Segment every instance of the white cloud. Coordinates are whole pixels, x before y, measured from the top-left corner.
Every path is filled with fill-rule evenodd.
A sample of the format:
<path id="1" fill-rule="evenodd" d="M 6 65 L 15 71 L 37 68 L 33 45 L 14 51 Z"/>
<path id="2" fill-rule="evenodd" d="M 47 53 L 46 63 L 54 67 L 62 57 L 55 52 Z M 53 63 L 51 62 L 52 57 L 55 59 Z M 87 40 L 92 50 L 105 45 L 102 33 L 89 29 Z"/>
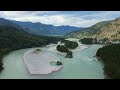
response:
<path id="1" fill-rule="evenodd" d="M 98 13 L 99 12 L 94 12 L 90 14 L 86 14 L 86 12 L 82 12 L 78 11 L 80 12 L 75 11 L 77 12 L 71 11 L 73 12 L 68 11 L 70 12 L 66 11 L 62 12 L 63 11 L 0 11 L 0 17 L 2 17 L 8 19 L 22 21 L 40 22 L 46 24 L 52 24 L 57 26 L 62 25 L 68 25 L 82 27 L 87 27 L 92 25 L 98 22 L 112 19 L 120 15 L 120 12 L 118 11 L 102 11 Z"/>

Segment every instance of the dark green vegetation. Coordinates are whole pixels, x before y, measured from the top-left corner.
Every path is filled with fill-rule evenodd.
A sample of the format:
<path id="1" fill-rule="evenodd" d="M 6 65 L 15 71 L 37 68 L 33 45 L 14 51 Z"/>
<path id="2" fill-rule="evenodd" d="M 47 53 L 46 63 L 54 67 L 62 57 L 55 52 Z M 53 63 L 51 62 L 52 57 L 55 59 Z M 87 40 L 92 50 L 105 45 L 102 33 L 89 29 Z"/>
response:
<path id="1" fill-rule="evenodd" d="M 38 47 L 44 46 L 50 43 L 58 43 L 56 42 L 60 40 L 64 40 L 63 38 L 51 37 L 42 36 L 38 36 L 30 34 L 29 34 L 21 29 L 15 28 L 16 27 L 4 26 L 0 26 L 0 72 L 3 68 L 3 65 L 2 60 L 3 56 L 11 51 L 21 49 L 27 48 Z"/>
<path id="2" fill-rule="evenodd" d="M 94 38 L 96 39 L 92 38 L 82 38 L 84 39 L 80 39 L 80 42 L 83 44 L 111 44 L 112 43 L 108 38 L 98 39 Z"/>
<path id="3" fill-rule="evenodd" d="M 0 18 L 0 26 L 8 26 L 17 28 L 21 29 L 23 28 L 19 25 L 13 22 L 12 22 L 9 20 L 2 18 Z"/>
<path id="4" fill-rule="evenodd" d="M 76 42 L 71 41 L 67 40 L 65 40 L 65 47 L 69 48 L 70 49 L 74 49 L 78 47 L 78 43 Z"/>
<path id="5" fill-rule="evenodd" d="M 93 44 L 93 40 L 95 39 L 92 38 L 83 38 L 85 39 L 81 39 L 80 42 L 83 44 Z"/>
<path id="6" fill-rule="evenodd" d="M 78 47 L 78 43 L 73 41 L 65 40 L 60 41 L 65 44 L 63 45 L 69 49 L 74 49 Z"/>
<path id="7" fill-rule="evenodd" d="M 36 52 L 42 51 L 40 49 L 36 49 Z"/>
<path id="8" fill-rule="evenodd" d="M 101 59 L 104 64 L 104 71 L 106 75 L 110 78 L 115 79 L 120 79 L 120 44 L 111 44 L 113 45 L 109 45 L 102 47 L 104 48 L 101 48 L 97 51 L 96 56 L 100 58 L 100 61 Z"/>
<path id="9" fill-rule="evenodd" d="M 58 45 L 57 48 L 57 50 L 61 52 L 65 52 L 66 54 L 66 58 L 73 58 L 73 54 L 72 53 L 66 46 L 62 45 Z"/>
<path id="10" fill-rule="evenodd" d="M 58 51 L 67 53 L 66 56 L 66 58 L 73 58 L 72 52 L 68 49 L 74 49 L 78 47 L 78 43 L 76 42 L 71 41 L 67 40 L 62 40 L 61 42 L 65 44 L 63 45 L 58 45 L 56 48 Z"/>
<path id="11" fill-rule="evenodd" d="M 76 42 L 71 41 L 67 40 L 65 40 L 61 41 L 65 44 L 63 45 L 59 45 L 57 46 L 57 50 L 61 52 L 68 52 L 70 48 L 71 49 L 74 49 L 78 47 L 78 43 Z"/>
<path id="12" fill-rule="evenodd" d="M 63 52 L 68 52 L 70 50 L 68 48 L 63 45 L 58 45 L 57 48 L 58 51 Z"/>

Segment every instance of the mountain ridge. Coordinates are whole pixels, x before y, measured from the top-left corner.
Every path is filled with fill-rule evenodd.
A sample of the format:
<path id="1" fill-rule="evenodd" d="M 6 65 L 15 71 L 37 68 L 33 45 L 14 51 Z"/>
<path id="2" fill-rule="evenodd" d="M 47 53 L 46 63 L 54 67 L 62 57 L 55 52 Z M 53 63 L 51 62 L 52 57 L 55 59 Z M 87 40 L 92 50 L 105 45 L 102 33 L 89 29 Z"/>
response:
<path id="1" fill-rule="evenodd" d="M 18 28 L 23 30 L 29 33 L 37 35 L 51 36 L 55 36 L 53 35 L 58 36 L 56 35 L 61 36 L 63 36 L 68 33 L 72 31 L 74 31 L 79 30 L 84 28 L 80 27 L 70 26 L 68 25 L 56 26 L 49 24 L 45 24 L 38 22 L 27 22 L 19 21 L 11 20 L 3 18 L 0 18 L 0 26 L 10 26 Z"/>
<path id="2" fill-rule="evenodd" d="M 34 22 L 36 23 L 30 22 L 28 22 L 14 21 L 13 20 L 11 21 L 19 25 L 24 28 L 25 31 L 36 35 L 44 35 L 48 36 L 52 35 L 50 36 L 55 35 L 64 35 L 72 31 L 77 31 L 75 30 L 84 29 L 81 27 L 70 26 L 68 25 L 56 26 L 48 24 L 43 24 L 39 22 Z"/>
<path id="3" fill-rule="evenodd" d="M 113 20 L 105 21 L 104 21 L 97 23 L 94 25 L 92 25 L 92 26 L 85 29 L 69 33 L 65 35 L 65 38 L 71 38 L 69 37 L 76 38 L 80 38 L 78 39 L 87 38 L 96 38 L 100 39 L 109 38 L 111 40 L 120 40 L 120 17 L 117 18 Z"/>

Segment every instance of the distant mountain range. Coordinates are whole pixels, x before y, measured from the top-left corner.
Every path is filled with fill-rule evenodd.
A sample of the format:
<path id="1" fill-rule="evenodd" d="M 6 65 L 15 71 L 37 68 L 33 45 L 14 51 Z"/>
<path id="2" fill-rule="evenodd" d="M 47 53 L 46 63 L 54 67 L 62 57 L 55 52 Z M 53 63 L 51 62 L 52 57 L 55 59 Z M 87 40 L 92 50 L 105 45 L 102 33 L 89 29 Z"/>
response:
<path id="1" fill-rule="evenodd" d="M 120 18 L 116 18 L 115 20 L 106 21 L 100 22 L 92 26 L 82 30 L 74 31 L 76 32 L 71 32 L 65 35 L 66 38 L 71 38 L 69 37 L 76 38 L 80 38 L 78 39 L 87 38 L 98 38 L 99 39 L 108 38 L 112 40 L 120 40 Z"/>
<path id="2" fill-rule="evenodd" d="M 38 35 L 48 35 L 46 36 L 55 35 L 64 35 L 70 32 L 83 29 L 82 27 L 67 26 L 56 26 L 44 24 L 37 22 L 38 23 L 27 22 L 13 21 L 11 21 L 19 25 L 24 28 L 24 30 L 30 33 Z"/>
<path id="3" fill-rule="evenodd" d="M 5 26 L 14 27 L 27 32 L 33 34 L 37 35 L 52 36 L 64 36 L 65 34 L 65 38 L 80 38 L 78 39 L 85 38 L 97 38 L 99 39 L 108 38 L 112 40 L 120 40 L 120 17 L 117 18 L 113 20 L 108 21 L 104 21 L 97 23 L 94 25 L 90 27 L 86 28 L 79 27 L 69 26 L 55 26 L 46 24 L 38 23 L 40 22 L 36 23 L 28 22 L 15 21 L 2 18 L 0 18 L 0 26 Z"/>
<path id="4" fill-rule="evenodd" d="M 2 18 L 0 18 L 0 26 L 8 26 L 15 27 L 21 29 L 21 28 L 25 31 L 32 34 L 39 35 L 51 36 L 55 36 L 60 35 L 61 36 L 62 34 L 62 36 L 73 31 L 84 29 L 82 27 L 78 27 L 70 26 L 66 25 L 68 26 L 55 26 L 46 24 L 38 23 L 40 22 L 35 23 L 29 22 L 25 22 L 10 20 Z"/>

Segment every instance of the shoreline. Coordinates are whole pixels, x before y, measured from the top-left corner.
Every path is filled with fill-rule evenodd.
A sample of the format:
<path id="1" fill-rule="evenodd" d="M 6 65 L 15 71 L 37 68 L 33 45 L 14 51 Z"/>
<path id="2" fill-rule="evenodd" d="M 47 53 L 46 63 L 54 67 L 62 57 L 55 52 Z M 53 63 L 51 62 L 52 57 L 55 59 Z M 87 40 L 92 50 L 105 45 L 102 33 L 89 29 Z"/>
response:
<path id="1" fill-rule="evenodd" d="M 94 56 L 98 59 L 97 60 L 103 64 L 103 68 L 104 68 L 105 65 L 101 58 L 97 56 Z M 112 79 L 105 73 L 107 72 L 103 69 L 104 73 L 104 79 Z"/>

